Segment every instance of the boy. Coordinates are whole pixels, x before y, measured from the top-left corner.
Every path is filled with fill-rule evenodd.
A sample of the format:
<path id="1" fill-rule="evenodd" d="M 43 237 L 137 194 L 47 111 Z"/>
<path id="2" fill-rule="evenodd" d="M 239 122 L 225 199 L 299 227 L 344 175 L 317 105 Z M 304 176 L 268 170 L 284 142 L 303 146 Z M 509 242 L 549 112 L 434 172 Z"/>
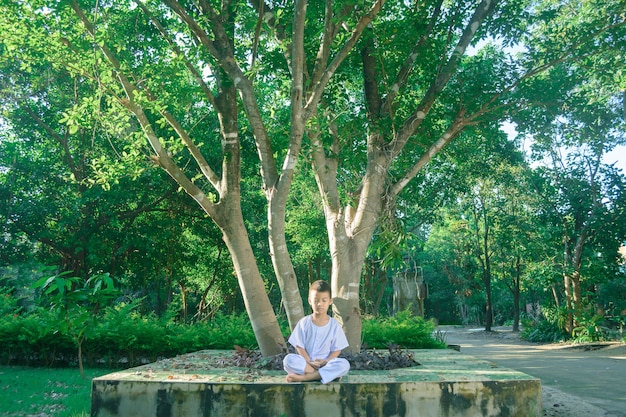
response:
<path id="1" fill-rule="evenodd" d="M 303 318 L 298 322 L 287 342 L 295 347 L 297 354 L 287 354 L 283 361 L 284 370 L 288 373 L 286 382 L 320 381 L 325 384 L 343 376 L 349 371 L 350 366 L 348 360 L 338 357 L 342 350 L 348 346 L 348 342 L 339 322 L 328 315 L 328 308 L 332 303 L 331 290 L 327 282 L 321 280 L 313 282 L 309 289 L 308 301 L 314 313 Z"/>

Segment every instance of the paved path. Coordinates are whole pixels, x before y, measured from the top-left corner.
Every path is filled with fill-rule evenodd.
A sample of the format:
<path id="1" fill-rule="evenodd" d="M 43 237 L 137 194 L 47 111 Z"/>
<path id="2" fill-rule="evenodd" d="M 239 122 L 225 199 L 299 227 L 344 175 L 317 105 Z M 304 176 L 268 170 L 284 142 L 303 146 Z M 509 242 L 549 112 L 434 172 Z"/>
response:
<path id="1" fill-rule="evenodd" d="M 560 404 L 560 402 L 577 402 L 590 404 L 589 410 L 582 412 L 582 405 L 578 406 L 581 415 L 592 417 L 607 416 L 626 417 L 626 344 L 614 345 L 600 349 L 589 349 L 595 345 L 587 345 L 587 350 L 581 346 L 567 346 L 534 344 L 523 341 L 508 328 L 494 328 L 495 333 L 487 333 L 482 329 L 461 328 L 450 326 L 442 326 L 438 329 L 444 334 L 447 343 L 460 345 L 463 353 L 494 362 L 498 365 L 518 370 L 541 379 L 544 390 L 544 416 L 571 415 L 571 412 L 558 413 L 558 407 L 572 407 L 572 404 Z M 563 391 L 565 398 L 559 398 L 559 391 Z"/>

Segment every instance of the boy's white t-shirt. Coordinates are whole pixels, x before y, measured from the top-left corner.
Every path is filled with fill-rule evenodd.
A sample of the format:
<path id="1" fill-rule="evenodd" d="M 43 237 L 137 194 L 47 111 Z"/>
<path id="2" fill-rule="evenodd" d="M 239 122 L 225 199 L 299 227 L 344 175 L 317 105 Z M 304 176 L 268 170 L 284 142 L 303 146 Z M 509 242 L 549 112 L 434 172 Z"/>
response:
<path id="1" fill-rule="evenodd" d="M 312 361 L 319 359 L 325 360 L 331 353 L 348 347 L 348 342 L 341 326 L 337 320 L 332 317 L 329 318 L 329 322 L 323 326 L 317 326 L 312 321 L 312 315 L 308 315 L 301 319 L 297 324 L 288 340 L 292 346 L 304 348 Z"/>

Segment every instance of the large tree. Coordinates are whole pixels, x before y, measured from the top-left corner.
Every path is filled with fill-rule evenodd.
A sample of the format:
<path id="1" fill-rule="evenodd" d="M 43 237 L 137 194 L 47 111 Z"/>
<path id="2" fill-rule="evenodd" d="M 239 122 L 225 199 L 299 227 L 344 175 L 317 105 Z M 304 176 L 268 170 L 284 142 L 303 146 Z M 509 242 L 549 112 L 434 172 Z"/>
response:
<path id="1" fill-rule="evenodd" d="M 241 208 L 240 148 L 254 143 L 260 161 L 261 185 L 267 199 L 270 251 L 291 326 L 303 315 L 302 301 L 285 241 L 285 206 L 306 123 L 314 112 L 330 79 L 382 5 L 383 1 L 374 1 L 365 8 L 353 3 L 315 5 L 307 12 L 308 1 L 297 1 L 284 10 L 280 4 L 257 2 L 190 2 L 171 0 L 160 2 L 123 1 L 110 3 L 73 1 L 59 3 L 43 1 L 3 4 L 3 44 L 8 57 L 16 61 L 28 73 L 38 60 L 47 62 L 52 71 L 69 73 L 78 83 L 90 84 L 93 94 L 84 100 L 92 105 L 67 108 L 64 120 L 71 135 L 79 132 L 84 111 L 116 114 L 118 124 L 132 125 L 126 115 L 132 115 L 150 147 L 152 161 L 168 173 L 202 208 L 221 230 L 233 261 L 243 295 L 261 350 L 266 354 L 276 352 L 283 340 L 248 238 Z"/>
<path id="2" fill-rule="evenodd" d="M 528 202 L 532 193 L 529 187 L 524 187 L 524 163 L 523 156 L 496 126 L 490 131 L 486 129 L 469 129 L 458 140 L 455 147 L 441 154 L 445 162 L 439 165 L 451 167 L 445 170 L 446 183 L 455 189 L 455 193 L 438 208 L 439 216 L 433 223 L 433 231 L 427 238 L 428 258 L 433 265 L 448 276 L 449 281 L 455 286 L 462 302 L 472 294 L 480 293 L 484 298 L 481 319 L 487 331 L 491 330 L 496 315 L 493 288 L 502 280 L 511 291 L 515 306 L 519 306 L 522 267 L 527 261 L 528 251 L 523 249 L 529 246 L 533 220 L 528 218 L 532 209 Z M 519 322 L 519 307 L 513 308 Z"/>

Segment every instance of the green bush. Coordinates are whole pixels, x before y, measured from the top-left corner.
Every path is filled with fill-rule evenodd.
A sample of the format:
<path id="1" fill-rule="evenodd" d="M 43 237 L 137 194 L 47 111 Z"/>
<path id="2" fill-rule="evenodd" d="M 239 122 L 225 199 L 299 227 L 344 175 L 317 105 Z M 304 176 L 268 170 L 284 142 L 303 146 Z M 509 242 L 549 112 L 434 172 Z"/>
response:
<path id="1" fill-rule="evenodd" d="M 27 357 L 37 362 L 41 361 L 47 365 L 52 365 L 59 360 L 63 363 L 72 361 L 76 354 L 76 347 L 71 337 L 65 332 L 58 330 L 56 326 L 57 321 L 53 314 L 47 310 L 39 309 L 36 314 L 31 314 L 27 315 L 22 318 L 22 323 L 21 336 L 24 350 L 29 352 Z"/>
<path id="2" fill-rule="evenodd" d="M 95 350 L 101 358 L 106 358 L 107 362 L 112 365 L 115 360 L 124 359 L 132 366 L 146 359 L 153 361 L 160 357 L 170 353 L 168 346 L 168 326 L 164 324 L 154 315 L 143 316 L 137 311 L 138 303 L 123 303 L 106 309 L 99 325 L 87 337 L 86 353 L 91 357 Z"/>
<path id="3" fill-rule="evenodd" d="M 181 324 L 174 322 L 167 323 L 167 343 L 171 354 L 179 354 L 208 349 L 222 349 L 231 350 L 236 345 L 246 348 L 252 349 L 257 347 L 256 339 L 251 325 L 249 320 L 245 314 L 231 315 L 217 314 L 211 321 L 191 324 Z"/>
<path id="4" fill-rule="evenodd" d="M 607 334 L 609 333 L 609 329 L 604 325 L 605 319 L 599 315 L 595 314 L 590 317 L 583 315 L 579 320 L 578 324 L 574 329 L 574 342 L 579 343 L 597 342 L 607 340 Z"/>
<path id="5" fill-rule="evenodd" d="M 569 337 L 568 333 L 564 330 L 567 315 L 567 311 L 564 307 L 548 306 L 542 306 L 540 318 L 534 320 L 522 319 L 522 326 L 521 337 L 526 340 L 539 343 L 553 343 L 567 340 Z"/>
<path id="6" fill-rule="evenodd" d="M 92 363 L 95 358 L 104 359 L 108 366 L 114 365 L 120 358 L 132 366 L 144 360 L 154 361 L 160 357 L 167 357 L 205 349 L 233 349 L 235 345 L 254 349 L 256 341 L 250 322 L 245 315 L 234 315 L 228 316 L 219 314 L 212 320 L 206 323 L 182 324 L 171 319 L 160 319 L 153 315 L 143 316 L 137 312 L 137 304 L 119 304 L 107 309 L 95 329 L 89 334 L 85 343 L 85 350 Z"/>
<path id="7" fill-rule="evenodd" d="M 166 330 L 167 351 L 164 352 L 164 356 L 173 356 L 177 354 L 183 354 L 200 350 L 205 349 L 208 344 L 204 342 L 204 335 L 207 331 L 207 323 L 187 324 L 179 324 L 172 321 L 167 323 Z"/>
<path id="8" fill-rule="evenodd" d="M 18 299 L 10 294 L 10 289 L 4 287 L 0 287 L 0 318 L 8 315 L 18 314 L 21 310 L 18 306 Z"/>
<path id="9" fill-rule="evenodd" d="M 521 337 L 526 340 L 531 342 L 546 343 L 553 343 L 563 341 L 568 339 L 568 335 L 565 331 L 561 329 L 557 323 L 544 319 L 536 321 L 524 321 L 521 333 Z"/>
<path id="10" fill-rule="evenodd" d="M 391 344 L 397 345 L 409 349 L 420 349 L 445 348 L 446 346 L 444 342 L 435 339 L 432 335 L 435 329 L 435 323 L 431 320 L 425 320 L 421 317 L 413 316 L 408 309 L 391 317 L 384 317 L 370 318 L 363 320 L 362 334 L 363 344 L 370 348 L 386 348 Z"/>
<path id="11" fill-rule="evenodd" d="M 143 315 L 139 313 L 140 300 L 104 308 L 87 329 L 83 343 L 83 362 L 92 366 L 105 366 L 109 367 L 134 366 L 145 362 L 206 349 L 216 349 L 233 350 L 235 345 L 250 349 L 257 349 L 257 343 L 250 321 L 245 314 L 224 315 L 219 313 L 211 321 L 189 324 L 177 323 L 173 317 L 159 318 L 154 315 Z M 59 319 L 53 311 L 39 308 L 27 313 L 18 310 L 10 298 L 0 292 L 0 310 L 5 312 L 0 318 L 0 364 L 55 365 L 77 365 L 77 343 L 67 328 L 58 326 Z M 432 337 L 435 326 L 433 322 L 414 317 L 407 311 L 388 318 L 371 318 L 363 320 L 363 332 L 364 344 L 371 348 L 384 348 L 395 345 L 405 348 L 440 348 L 446 345 Z M 284 321 L 280 326 L 286 339 L 291 332 L 288 326 Z"/>
<path id="12" fill-rule="evenodd" d="M 43 310 L 36 310 L 31 314 L 6 314 L 0 318 L 0 345 L 2 349 L 0 355 L 0 363 L 9 364 L 15 362 L 29 364 L 42 364 L 50 366 L 59 360 L 66 361 L 74 357 L 76 349 L 70 337 L 54 327 L 50 312 Z"/>
<path id="13" fill-rule="evenodd" d="M 13 357 L 18 354 L 20 340 L 19 335 L 19 331 L 21 327 L 21 317 L 16 314 L 5 314 L 0 317 L 0 345 L 3 349 L 0 349 L 0 359 L 3 363 L 7 364 L 11 363 Z"/>
<path id="14" fill-rule="evenodd" d="M 247 316 L 244 314 L 225 316 L 227 315 L 218 314 L 210 323 L 210 327 L 208 332 L 206 341 L 210 349 L 231 349 L 236 345 L 246 348 L 253 348 L 257 347 L 256 339 L 250 322 Z"/>

